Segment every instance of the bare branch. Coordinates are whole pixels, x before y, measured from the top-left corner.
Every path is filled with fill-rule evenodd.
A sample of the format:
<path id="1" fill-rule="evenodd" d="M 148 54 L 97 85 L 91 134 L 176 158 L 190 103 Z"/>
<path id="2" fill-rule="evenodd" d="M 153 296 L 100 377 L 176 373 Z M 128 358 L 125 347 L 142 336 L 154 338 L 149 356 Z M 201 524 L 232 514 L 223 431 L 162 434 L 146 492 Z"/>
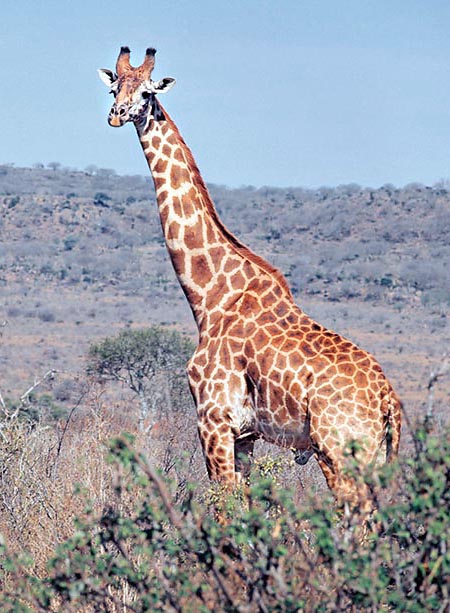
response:
<path id="1" fill-rule="evenodd" d="M 433 423 L 434 419 L 434 388 L 439 379 L 446 375 L 450 370 L 450 362 L 447 355 L 445 353 L 438 369 L 431 372 L 427 387 L 428 393 L 428 397 L 427 410 L 425 420 L 425 422 L 430 428 Z"/>
<path id="2" fill-rule="evenodd" d="M 22 408 L 23 410 L 27 403 L 32 392 L 44 382 L 49 379 L 50 381 L 59 371 L 55 369 L 51 369 L 44 374 L 40 379 L 35 381 L 35 382 L 25 393 L 20 396 L 19 401 L 15 409 L 11 414 L 7 407 L 5 402 L 0 392 L 0 403 L 2 412 L 4 413 L 5 419 L 10 420 L 14 420 L 17 416 Z"/>
<path id="3" fill-rule="evenodd" d="M 21 403 L 24 404 L 29 398 L 30 394 L 46 380 L 49 379 L 53 379 L 55 375 L 58 371 L 55 369 L 51 369 L 44 374 L 42 378 L 36 381 L 20 398 Z"/>

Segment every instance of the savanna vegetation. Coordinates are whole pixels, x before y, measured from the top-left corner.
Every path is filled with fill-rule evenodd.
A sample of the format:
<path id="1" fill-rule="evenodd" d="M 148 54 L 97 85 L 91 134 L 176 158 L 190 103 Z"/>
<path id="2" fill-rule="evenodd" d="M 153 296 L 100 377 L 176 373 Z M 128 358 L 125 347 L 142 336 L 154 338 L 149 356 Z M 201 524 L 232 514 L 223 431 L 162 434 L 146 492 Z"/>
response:
<path id="1" fill-rule="evenodd" d="M 0 165 L 0 324 L 6 321 L 0 359 L 2 371 L 1 394 L 15 397 L 50 369 L 58 370 L 59 402 L 67 406 L 71 379 L 83 370 L 83 361 L 91 342 L 121 331 L 156 324 L 179 327 L 195 339 L 195 330 L 190 310 L 175 277 L 163 241 L 150 178 L 117 176 L 112 171 L 89 166 L 84 172 L 67 170 L 54 163 L 46 167 L 22 168 Z M 312 190 L 300 188 L 244 187 L 235 190 L 210 184 L 210 192 L 225 223 L 248 245 L 283 270 L 301 307 L 320 322 L 347 336 L 377 356 L 404 400 L 417 409 L 426 401 L 426 380 L 449 346 L 450 334 L 447 315 L 450 301 L 449 252 L 450 188 L 446 181 L 434 186 L 412 184 L 399 189 L 389 184 L 377 189 L 350 185 Z M 436 413 L 448 404 L 449 395 L 436 398 Z"/>
<path id="2" fill-rule="evenodd" d="M 111 171 L 90 166 L 83 172 L 69 171 L 54 163 L 29 169 L 0 166 L 0 368 L 0 610 L 5 611 L 361 611 L 447 611 L 449 607 L 449 402 L 448 345 L 450 188 L 446 182 L 430 187 L 414 184 L 400 189 L 389 185 L 373 189 L 352 185 L 316 190 L 209 186 L 223 220 L 241 239 L 284 271 L 300 305 L 310 314 L 375 353 L 405 403 L 407 419 L 398 465 L 360 475 L 349 450 L 349 469 L 368 482 L 377 512 L 362 543 L 359 511 L 346 514 L 335 508 L 313 458 L 305 467 L 295 465 L 292 454 L 258 442 L 251 485 L 227 498 L 208 482 L 196 432 L 195 412 L 183 371 L 195 337 L 190 311 L 173 275 L 162 239 L 149 179 L 117 176 Z"/>
<path id="3" fill-rule="evenodd" d="M 229 494 L 206 482 L 190 411 L 181 388 L 169 406 L 152 404 L 152 428 L 143 431 L 139 413 L 115 413 L 104 403 L 103 384 L 87 376 L 79 402 L 64 421 L 29 409 L 40 402 L 32 394 L 22 398 L 16 407 L 3 406 L 1 414 L 0 469 L 0 609 L 5 612 L 58 611 L 76 612 L 217 611 L 447 611 L 450 604 L 450 531 L 450 430 L 434 428 L 432 395 L 425 419 L 411 430 L 413 447 L 397 464 L 360 471 L 349 449 L 348 471 L 367 484 L 376 510 L 364 531 L 366 519 L 357 509 L 341 511 L 313 475 L 294 465 L 288 454 L 259 449 L 250 484 Z M 148 381 L 157 376 L 158 386 L 171 379 L 151 349 L 145 357 L 138 349 L 142 337 L 168 336 L 165 330 L 150 329 L 128 339 L 137 351 L 132 371 L 141 372 Z M 91 346 L 88 371 L 97 377 L 104 373 L 104 365 L 124 344 L 123 335 Z M 175 364 L 184 349 L 185 340 L 180 336 L 166 358 Z M 430 393 L 446 371 L 442 370 L 429 383 Z M 130 352 L 126 353 L 122 368 L 129 375 Z"/>

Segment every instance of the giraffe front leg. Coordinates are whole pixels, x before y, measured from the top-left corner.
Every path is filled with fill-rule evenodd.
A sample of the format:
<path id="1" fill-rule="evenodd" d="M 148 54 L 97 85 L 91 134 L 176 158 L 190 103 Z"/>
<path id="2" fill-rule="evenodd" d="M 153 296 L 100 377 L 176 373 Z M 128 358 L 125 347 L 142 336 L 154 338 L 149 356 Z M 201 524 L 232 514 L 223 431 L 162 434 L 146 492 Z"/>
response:
<path id="1" fill-rule="evenodd" d="M 238 473 L 236 471 L 235 441 L 236 437 L 231 424 L 231 420 L 229 416 L 230 411 L 219 407 L 201 409 L 201 406 L 198 410 L 198 429 L 209 477 L 213 481 L 218 481 L 230 487 L 234 487 L 239 481 Z"/>
<path id="2" fill-rule="evenodd" d="M 254 435 L 238 437 L 235 441 L 235 468 L 238 481 L 248 482 L 250 475 L 255 439 Z"/>
<path id="3" fill-rule="evenodd" d="M 191 389 L 197 408 L 199 435 L 210 480 L 221 482 L 232 489 L 241 479 L 237 471 L 240 466 L 234 443 L 239 435 L 239 416 L 244 405 L 247 390 L 243 373 L 233 373 L 225 379 L 224 375 L 225 369 L 220 366 L 220 362 L 211 360 L 207 364 L 213 363 L 214 367 L 209 367 L 209 377 L 204 376 L 205 364 L 205 355 L 201 350 L 197 350 L 188 366 L 188 376 Z M 241 445 L 237 444 L 237 453 Z"/>
<path id="4" fill-rule="evenodd" d="M 236 440 L 236 432 L 232 426 L 230 417 L 231 411 L 215 408 L 207 410 L 199 410 L 198 428 L 209 477 L 214 482 L 219 485 L 219 489 L 213 486 L 210 490 L 210 497 L 211 510 L 216 521 L 221 525 L 227 525 L 232 517 L 234 506 L 241 497 L 229 499 L 227 495 L 238 493 L 243 475 L 249 474 L 250 464 L 240 452 L 249 453 L 254 441 L 242 441 Z M 229 509 L 228 500 L 234 501 Z"/>

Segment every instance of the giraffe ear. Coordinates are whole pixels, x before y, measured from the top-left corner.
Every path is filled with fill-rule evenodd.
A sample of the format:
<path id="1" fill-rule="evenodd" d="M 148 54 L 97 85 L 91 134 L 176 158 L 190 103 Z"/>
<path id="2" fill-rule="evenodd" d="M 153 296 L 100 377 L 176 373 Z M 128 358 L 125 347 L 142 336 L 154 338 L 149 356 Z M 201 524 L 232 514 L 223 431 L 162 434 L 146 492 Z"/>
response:
<path id="1" fill-rule="evenodd" d="M 166 77 L 158 81 L 153 81 L 147 82 L 147 86 L 148 90 L 155 94 L 164 93 L 168 91 L 172 88 L 176 81 L 175 79 L 170 77 Z"/>
<path id="2" fill-rule="evenodd" d="M 117 80 L 117 75 L 110 70 L 106 69 L 98 69 L 98 73 L 100 78 L 102 81 L 106 86 L 111 87 L 113 83 Z"/>

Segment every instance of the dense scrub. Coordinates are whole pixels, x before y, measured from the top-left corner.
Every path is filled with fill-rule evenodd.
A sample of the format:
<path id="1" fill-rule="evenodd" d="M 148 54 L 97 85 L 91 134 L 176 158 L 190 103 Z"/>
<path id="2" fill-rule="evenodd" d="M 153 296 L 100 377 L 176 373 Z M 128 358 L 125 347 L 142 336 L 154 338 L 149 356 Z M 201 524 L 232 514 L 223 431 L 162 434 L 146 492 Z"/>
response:
<path id="1" fill-rule="evenodd" d="M 48 611 L 82 612 L 99 611 L 345 611 L 447 611 L 450 604 L 449 582 L 450 564 L 450 430 L 430 432 L 429 421 L 414 430 L 414 449 L 396 465 L 360 473 L 349 456 L 349 469 L 366 481 L 378 510 L 369 521 L 367 532 L 361 528 L 365 520 L 356 509 L 346 514 L 336 508 L 328 492 L 316 487 L 300 488 L 302 468 L 293 469 L 282 455 L 264 454 L 257 459 L 250 486 L 229 495 L 207 483 L 191 418 L 179 412 L 149 438 L 136 429 L 136 419 L 108 412 L 95 384 L 85 392 L 84 407 L 65 430 L 15 417 L 4 421 L 0 443 L 1 479 L 0 517 L 1 545 L 0 580 L 0 609 L 5 612 Z M 135 435 L 117 433 L 133 429 Z"/>
<path id="2" fill-rule="evenodd" d="M 385 300 L 406 303 L 414 297 L 432 305 L 450 304 L 450 279 L 446 264 L 450 255 L 447 232 L 450 222 L 450 188 L 445 183 L 430 187 L 412 184 L 400 189 L 390 185 L 375 189 L 351 185 L 313 190 L 298 188 L 252 188 L 228 189 L 214 184 L 209 187 L 220 216 L 234 232 L 259 253 L 267 257 L 287 275 L 295 293 L 332 294 L 333 299 Z M 112 171 L 97 169 L 89 173 L 57 169 L 0 167 L 0 207 L 5 235 L 4 254 L 1 270 L 21 275 L 31 272 L 43 281 L 58 280 L 64 284 L 97 285 L 109 282 L 113 274 L 116 283 L 131 291 L 142 291 L 147 280 L 164 291 L 175 292 L 177 285 L 164 249 L 151 180 L 140 177 L 118 177 Z M 148 268 L 142 264 L 142 253 L 151 253 L 152 266 Z"/>

